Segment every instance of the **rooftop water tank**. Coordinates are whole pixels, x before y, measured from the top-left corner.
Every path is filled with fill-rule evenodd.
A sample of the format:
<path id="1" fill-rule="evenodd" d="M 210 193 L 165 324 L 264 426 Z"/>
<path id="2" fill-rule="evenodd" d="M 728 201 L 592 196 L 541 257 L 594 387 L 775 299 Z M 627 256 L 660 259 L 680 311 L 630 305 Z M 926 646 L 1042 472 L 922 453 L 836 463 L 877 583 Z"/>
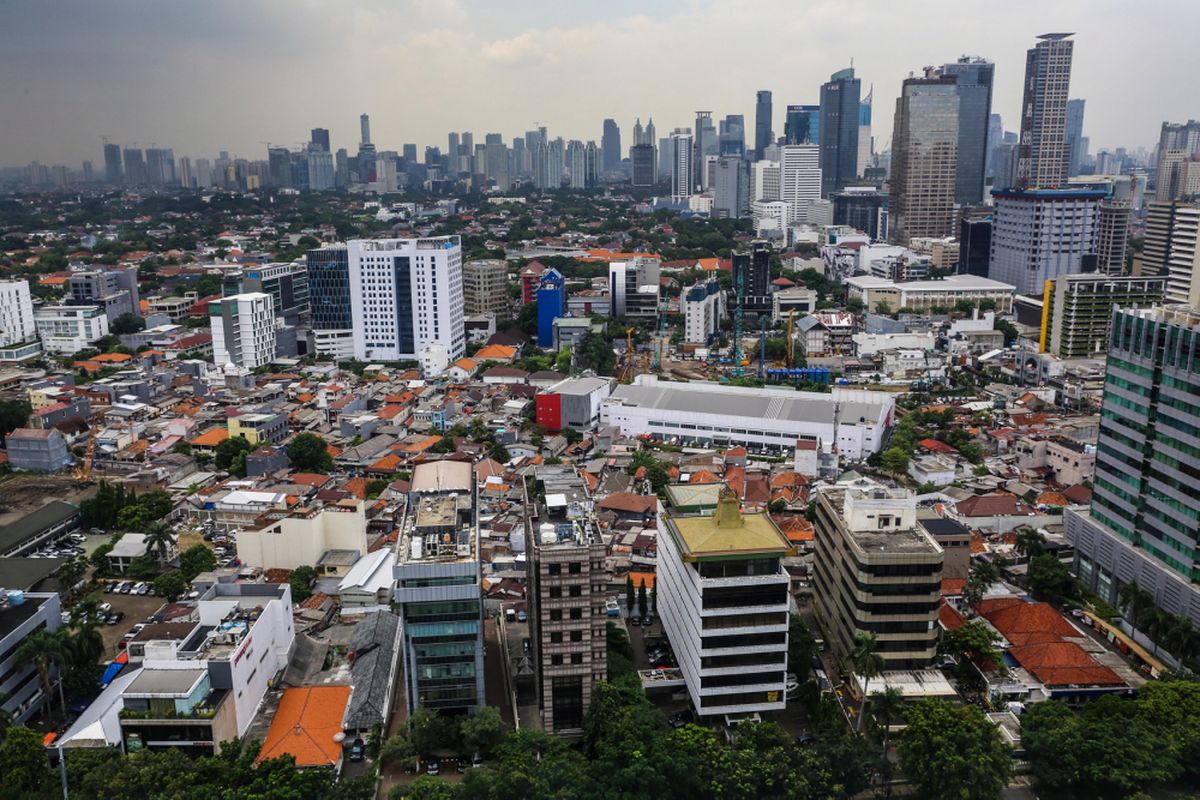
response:
<path id="1" fill-rule="evenodd" d="M 539 542 L 544 545 L 556 544 L 558 540 L 557 529 L 553 523 L 548 522 L 542 524 L 539 528 Z"/>
<path id="2" fill-rule="evenodd" d="M 411 541 L 410 550 L 410 558 L 415 559 L 421 559 L 423 556 L 423 537 L 418 536 L 414 536 Z"/>
<path id="3" fill-rule="evenodd" d="M 14 607 L 22 605 L 24 602 L 24 592 L 21 590 L 17 590 L 13 589 L 8 591 L 8 601 L 10 605 Z"/>

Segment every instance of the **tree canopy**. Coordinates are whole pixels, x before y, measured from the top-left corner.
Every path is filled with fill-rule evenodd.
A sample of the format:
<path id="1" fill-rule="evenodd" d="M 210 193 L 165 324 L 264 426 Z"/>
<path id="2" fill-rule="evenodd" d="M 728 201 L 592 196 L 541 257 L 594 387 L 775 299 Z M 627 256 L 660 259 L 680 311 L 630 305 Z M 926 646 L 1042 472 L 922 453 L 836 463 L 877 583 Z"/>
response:
<path id="1" fill-rule="evenodd" d="M 1012 766 L 1010 748 L 1001 740 L 999 730 L 978 707 L 953 704 L 942 700 L 923 700 L 905 708 L 906 728 L 897 735 L 897 750 L 903 772 L 921 790 L 921 796 L 930 800 L 991 800 L 999 797 L 1007 785 Z"/>
<path id="2" fill-rule="evenodd" d="M 287 451 L 290 464 L 293 470 L 326 474 L 333 470 L 333 461 L 327 449 L 325 441 L 315 434 L 305 432 L 297 435 L 287 444 Z"/>

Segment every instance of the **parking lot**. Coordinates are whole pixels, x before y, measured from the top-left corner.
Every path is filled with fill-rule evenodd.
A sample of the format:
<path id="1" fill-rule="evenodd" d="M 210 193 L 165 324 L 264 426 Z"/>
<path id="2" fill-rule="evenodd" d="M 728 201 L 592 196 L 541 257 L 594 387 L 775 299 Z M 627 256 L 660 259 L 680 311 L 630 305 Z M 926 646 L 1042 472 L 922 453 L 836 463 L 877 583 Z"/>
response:
<path id="1" fill-rule="evenodd" d="M 123 636 L 135 625 L 142 622 L 155 613 L 164 605 L 165 599 L 151 595 L 122 594 L 98 592 L 90 596 L 98 602 L 110 604 L 113 612 L 123 612 L 124 616 L 117 625 L 104 625 L 100 628 L 104 644 L 105 659 L 110 660 L 120 653 L 119 643 Z"/>

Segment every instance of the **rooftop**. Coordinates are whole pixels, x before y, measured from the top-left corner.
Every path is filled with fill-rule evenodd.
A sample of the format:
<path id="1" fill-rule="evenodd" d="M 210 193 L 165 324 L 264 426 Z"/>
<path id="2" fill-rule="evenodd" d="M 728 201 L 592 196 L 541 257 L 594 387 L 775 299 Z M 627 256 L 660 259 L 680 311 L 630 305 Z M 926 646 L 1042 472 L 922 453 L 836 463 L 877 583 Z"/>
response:
<path id="1" fill-rule="evenodd" d="M 258 757 L 258 762 L 288 754 L 293 756 L 297 767 L 335 766 L 342 760 L 342 744 L 334 739 L 335 734 L 342 732 L 343 722 L 351 693 L 351 687 L 343 685 L 290 688 L 285 690 Z"/>
<path id="2" fill-rule="evenodd" d="M 79 514 L 78 508 L 66 502 L 55 500 L 28 514 L 0 528 L 0 552 L 5 552 L 41 532 L 63 523 Z"/>
<path id="3" fill-rule="evenodd" d="M 188 669 L 143 669 L 124 692 L 126 696 L 142 697 L 155 696 L 174 696 L 183 697 L 189 695 L 197 685 L 208 673 L 206 668 L 199 667 Z"/>
<path id="4" fill-rule="evenodd" d="M 787 555 L 792 552 L 792 545 L 767 514 L 741 514 L 737 496 L 727 487 L 722 489 L 717 509 L 711 516 L 682 516 L 668 518 L 667 524 L 681 547 L 685 560 L 726 556 Z"/>

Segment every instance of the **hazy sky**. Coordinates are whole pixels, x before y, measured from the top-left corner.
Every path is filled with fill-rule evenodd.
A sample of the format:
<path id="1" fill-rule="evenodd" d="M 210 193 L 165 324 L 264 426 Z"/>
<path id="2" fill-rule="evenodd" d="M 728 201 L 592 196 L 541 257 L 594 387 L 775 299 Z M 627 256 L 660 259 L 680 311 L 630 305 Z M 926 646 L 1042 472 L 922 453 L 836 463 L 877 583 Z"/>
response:
<path id="1" fill-rule="evenodd" d="M 333 147 L 357 147 L 359 113 L 370 113 L 377 147 L 399 150 L 405 141 L 446 147 L 446 131 L 501 132 L 507 141 L 540 123 L 554 136 L 600 140 L 602 118 L 616 118 L 627 149 L 635 116 L 653 117 L 660 135 L 693 123 L 695 109 L 744 114 L 752 129 L 755 90 L 774 92 L 776 134 L 782 134 L 784 104 L 818 102 L 820 83 L 852 60 L 865 90 L 873 83 L 876 148 L 888 142 L 900 82 L 909 72 L 970 53 L 997 63 L 993 110 L 1016 130 L 1025 51 L 1041 32 L 1076 31 L 1071 96 L 1087 98 L 1085 126 L 1093 154 L 1099 147 L 1154 145 L 1161 121 L 1200 117 L 1200 48 L 1194 47 L 1200 12 L 1198 0 L 757 0 L 739 3 L 698 0 L 184 0 L 0 0 L 0 164 L 102 162 L 102 134 L 119 143 L 173 147 L 175 154 L 209 158 L 222 148 L 242 157 L 265 158 L 266 141 L 295 147 L 316 127 L 330 128 Z"/>

